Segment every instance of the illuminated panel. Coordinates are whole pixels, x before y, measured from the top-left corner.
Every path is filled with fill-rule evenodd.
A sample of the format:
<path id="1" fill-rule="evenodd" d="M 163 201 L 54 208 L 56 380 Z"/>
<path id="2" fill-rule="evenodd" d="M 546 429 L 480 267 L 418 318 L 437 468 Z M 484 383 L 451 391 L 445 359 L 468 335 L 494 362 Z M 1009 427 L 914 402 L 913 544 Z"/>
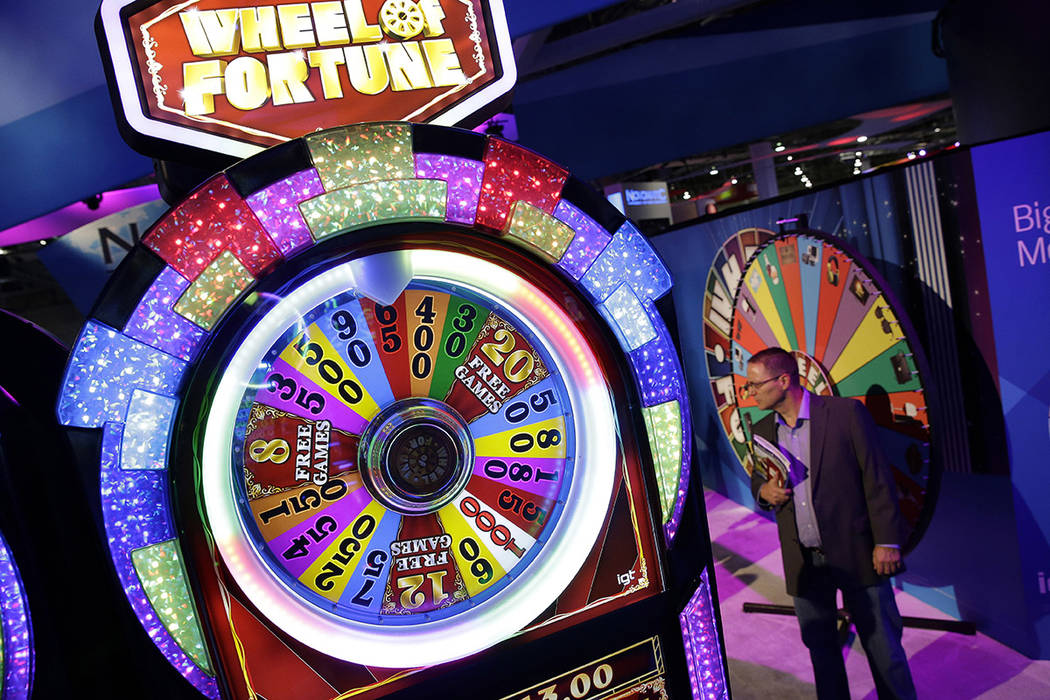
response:
<path id="1" fill-rule="evenodd" d="M 702 572 L 700 585 L 680 615 L 680 622 L 694 700 L 728 700 L 728 693 L 720 648 L 716 619 L 714 613 L 707 569 Z"/>
<path id="2" fill-rule="evenodd" d="M 29 697 L 33 677 L 34 651 L 32 643 L 31 624 L 23 586 L 6 541 L 0 535 L 0 607 L 0 687 L 4 700 L 24 700 Z"/>
<path id="3" fill-rule="evenodd" d="M 205 335 L 199 327 L 184 317 L 174 312 L 173 306 L 191 282 L 170 267 L 166 267 L 157 277 L 138 305 L 126 324 L 124 332 L 130 337 L 150 345 L 164 352 L 188 361 L 193 357 Z"/>
<path id="4" fill-rule="evenodd" d="M 572 405 L 577 447 L 576 473 L 581 476 L 566 500 L 562 517 L 573 526 L 557 530 L 536 558 L 528 575 L 514 580 L 504 591 L 474 608 L 469 615 L 441 619 L 391 635 L 386 629 L 318 613 L 314 605 L 292 594 L 273 577 L 268 566 L 243 533 L 233 491 L 229 487 L 231 450 L 237 408 L 244 391 L 244 377 L 253 375 L 262 357 L 285 329 L 301 317 L 301 310 L 355 286 L 350 264 L 328 269 L 286 295 L 262 318 L 235 353 L 215 391 L 206 426 L 202 451 L 201 489 L 216 547 L 242 590 L 251 591 L 253 605 L 276 626 L 302 642 L 328 655 L 371 666 L 400 667 L 438 663 L 475 653 L 521 629 L 543 611 L 571 581 L 590 552 L 603 524 L 615 474 L 615 442 L 606 438 L 616 430 L 613 409 L 600 367 L 572 320 L 543 291 L 513 273 L 483 259 L 449 251 L 403 250 L 415 279 L 452 282 L 481 297 L 496 299 L 526 324 L 534 337 L 543 338 Z"/>
<path id="5" fill-rule="evenodd" d="M 537 251 L 550 262 L 555 262 L 560 259 L 574 236 L 574 232 L 571 228 L 545 212 L 522 201 L 514 203 L 505 235 L 521 243 L 530 250 Z"/>
<path id="6" fill-rule="evenodd" d="M 196 279 L 176 302 L 174 310 L 206 330 L 211 330 L 216 322 L 242 291 L 252 283 L 253 277 L 230 251 L 223 251 Z"/>
<path id="7" fill-rule="evenodd" d="M 690 409 L 687 394 L 683 393 L 679 400 L 680 418 L 681 429 L 679 443 L 681 447 L 679 454 L 680 458 L 677 483 L 677 492 L 675 496 L 674 505 L 669 519 L 665 518 L 664 527 L 666 540 L 669 544 L 673 539 L 681 521 L 690 480 L 692 447 L 692 427 Z"/>
<path id="8" fill-rule="evenodd" d="M 407 124 L 383 123 L 354 125 L 305 136 L 305 140 L 325 189 L 329 191 L 358 184 L 383 180 L 406 180 L 414 176 L 411 126 Z"/>
<path id="9" fill-rule="evenodd" d="M 679 401 L 675 400 L 654 406 L 642 408 L 648 435 L 650 448 L 655 462 L 657 480 L 660 492 L 663 521 L 667 521 L 673 511 L 677 495 L 683 446 L 682 441 L 682 418 Z"/>
<path id="10" fill-rule="evenodd" d="M 671 287 L 670 274 L 645 237 L 629 222 L 625 222 L 613 237 L 612 241 L 599 256 L 582 280 L 585 287 L 598 301 L 602 301 L 623 282 L 628 282 L 639 297 L 654 300 L 664 295 Z"/>
<path id="11" fill-rule="evenodd" d="M 580 280 L 611 240 L 612 236 L 594 220 L 568 201 L 562 199 L 554 210 L 554 216 L 575 230 L 575 236 L 562 258 L 557 265 L 571 275 L 573 279 Z"/>
<path id="12" fill-rule="evenodd" d="M 362 184 L 333 191 L 302 203 L 300 207 L 309 228 L 318 239 L 360 226 L 384 221 L 413 220 L 430 220 L 443 223 L 445 216 L 446 183 L 439 180 L 421 180 L 407 179 Z"/>
<path id="13" fill-rule="evenodd" d="M 173 666 L 200 691 L 210 698 L 219 698 L 218 689 L 214 679 L 203 671 L 182 649 L 158 618 L 142 586 L 131 559 L 131 551 L 172 539 L 175 534 L 168 510 L 167 475 L 164 471 L 145 470 L 127 471 L 120 469 L 118 461 L 121 448 L 123 426 L 117 423 L 106 423 L 103 432 L 100 466 L 101 498 L 107 540 L 118 577 L 136 616 L 151 639 Z"/>
<path id="14" fill-rule="evenodd" d="M 448 186 L 446 220 L 466 224 L 474 224 L 480 195 L 484 164 L 475 160 L 439 154 L 415 154 L 415 168 L 417 177 L 424 179 L 435 179 L 444 180 Z"/>
<path id="15" fill-rule="evenodd" d="M 322 194 L 324 190 L 319 176 L 316 170 L 310 169 L 292 175 L 248 196 L 245 200 L 284 256 L 288 256 L 302 247 L 311 245 L 313 241 L 308 228 L 297 206 L 301 202 Z"/>
<path id="16" fill-rule="evenodd" d="M 203 185 L 159 222 L 142 241 L 183 276 L 192 281 L 224 250 L 229 249 L 252 274 L 257 276 L 280 259 L 280 253 L 251 210 L 236 192 L 224 175 L 220 174 Z"/>
<path id="17" fill-rule="evenodd" d="M 128 402 L 133 390 L 140 389 L 172 397 L 178 387 L 186 366 L 185 362 L 125 336 L 94 320 L 88 320 L 75 346 L 64 377 L 63 388 L 58 407 L 58 416 L 62 424 L 79 427 L 99 427 L 107 420 L 124 421 Z"/>
<path id="18" fill-rule="evenodd" d="M 484 176 L 477 214 L 476 223 L 494 230 L 503 230 L 512 205 L 518 201 L 524 201 L 548 213 L 552 213 L 559 200 L 560 194 L 568 175 L 567 171 L 550 161 L 522 147 L 490 137 L 486 146 Z"/>
<path id="19" fill-rule="evenodd" d="M 135 389 L 132 394 L 128 410 L 121 448 L 120 462 L 122 469 L 166 469 L 168 440 L 178 403 L 176 399 Z"/>
<path id="20" fill-rule="evenodd" d="M 650 318 L 641 302 L 628 284 L 623 284 L 602 303 L 598 307 L 610 322 L 624 349 L 629 352 L 647 343 L 657 336 Z"/>
<path id="21" fill-rule="evenodd" d="M 685 395 L 681 371 L 676 353 L 668 332 L 658 318 L 650 317 L 656 336 L 648 343 L 630 352 L 630 359 L 640 390 L 643 406 L 650 406 L 678 398 Z"/>
<path id="22" fill-rule="evenodd" d="M 211 673 L 210 662 L 205 646 L 184 570 L 179 557 L 178 545 L 175 540 L 170 540 L 132 551 L 131 556 L 133 565 L 147 596 L 165 628 L 174 638 L 181 649 L 188 654 L 195 664 L 207 673 Z"/>

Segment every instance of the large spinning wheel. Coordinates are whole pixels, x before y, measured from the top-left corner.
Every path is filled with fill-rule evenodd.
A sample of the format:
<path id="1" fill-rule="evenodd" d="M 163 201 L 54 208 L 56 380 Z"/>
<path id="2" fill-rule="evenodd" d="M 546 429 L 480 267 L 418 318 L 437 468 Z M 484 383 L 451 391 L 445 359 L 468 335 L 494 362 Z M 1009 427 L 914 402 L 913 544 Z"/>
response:
<path id="1" fill-rule="evenodd" d="M 712 391 L 721 423 L 737 457 L 749 475 L 756 467 L 776 480 L 779 472 L 767 449 L 754 451 L 748 426 L 769 413 L 759 410 L 744 388 L 747 364 L 752 354 L 772 345 L 787 349 L 797 358 L 803 386 L 816 394 L 848 396 L 864 401 L 876 422 L 880 443 L 889 458 L 898 488 L 902 512 L 913 531 L 906 548 L 911 549 L 922 535 L 935 501 L 930 459 L 930 431 L 923 381 L 925 363 L 912 326 L 878 274 L 860 255 L 819 232 L 794 232 L 777 235 L 761 229 L 746 229 L 732 236 L 719 251 L 709 273 L 704 305 L 705 345 Z"/>
<path id="2" fill-rule="evenodd" d="M 69 363 L 58 413 L 67 425 L 101 429 L 102 504 L 117 573 L 144 627 L 173 664 L 204 694 L 217 695 L 216 668 L 199 618 L 211 620 L 227 668 L 241 663 L 246 677 L 229 681 L 250 691 L 243 635 L 266 626 L 300 658 L 316 652 L 368 668 L 366 681 L 346 680 L 345 688 L 371 688 L 404 675 L 378 670 L 441 663 L 490 647 L 538 620 L 554 620 L 659 591 L 652 522 L 669 544 L 677 529 L 688 480 L 689 422 L 680 366 L 653 300 L 670 290 L 670 277 L 644 238 L 603 200 L 550 161 L 499 139 L 430 126 L 389 123 L 321 131 L 250 158 L 210 180 L 158 222 L 118 271 L 81 335 Z M 646 513 L 645 480 L 632 463 L 653 466 L 659 505 Z M 640 460 L 637 430 L 653 460 Z M 604 537 L 616 537 L 616 547 L 603 552 Z M 272 671 L 257 665 L 255 680 Z"/>

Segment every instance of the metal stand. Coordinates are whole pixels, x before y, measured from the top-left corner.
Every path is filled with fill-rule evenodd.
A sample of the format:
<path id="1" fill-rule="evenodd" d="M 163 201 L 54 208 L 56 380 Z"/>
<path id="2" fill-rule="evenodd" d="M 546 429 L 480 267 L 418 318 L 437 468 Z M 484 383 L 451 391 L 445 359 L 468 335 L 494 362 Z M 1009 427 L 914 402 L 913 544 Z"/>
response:
<path id="1" fill-rule="evenodd" d="M 929 629 L 969 635 L 976 635 L 976 626 L 974 622 L 951 620 L 946 620 L 907 616 L 902 616 L 903 626 L 921 629 Z M 796 615 L 793 606 L 774 604 L 744 602 L 742 612 L 783 615 Z M 838 629 L 841 641 L 845 642 L 851 622 L 848 612 L 844 609 L 838 609 Z"/>

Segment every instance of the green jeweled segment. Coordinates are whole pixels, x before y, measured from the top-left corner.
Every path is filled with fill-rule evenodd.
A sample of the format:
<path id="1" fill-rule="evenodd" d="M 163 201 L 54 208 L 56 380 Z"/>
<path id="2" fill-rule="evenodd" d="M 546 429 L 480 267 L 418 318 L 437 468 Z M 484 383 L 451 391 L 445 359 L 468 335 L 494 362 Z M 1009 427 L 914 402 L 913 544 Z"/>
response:
<path id="1" fill-rule="evenodd" d="M 643 409 L 651 451 L 655 462 L 663 522 L 667 522 L 673 510 L 677 492 L 682 453 L 682 428 L 679 402 L 675 400 Z"/>
<path id="2" fill-rule="evenodd" d="M 361 184 L 332 191 L 301 203 L 300 209 L 315 239 L 319 239 L 361 226 L 382 222 L 418 220 L 444 221 L 447 184 L 440 180 L 401 179 Z"/>
<path id="3" fill-rule="evenodd" d="M 210 331 L 221 316 L 240 294 L 254 279 L 252 275 L 229 250 L 222 252 L 197 278 L 185 291 L 173 307 L 175 311 L 202 328 Z"/>
<path id="4" fill-rule="evenodd" d="M 170 540 L 132 551 L 131 556 L 133 565 L 147 597 L 162 623 L 179 646 L 195 664 L 205 672 L 211 674 L 211 663 L 203 639 L 203 635 L 180 558 L 176 540 Z"/>
<path id="5" fill-rule="evenodd" d="M 542 210 L 523 201 L 518 201 L 513 206 L 509 222 L 505 230 L 507 236 L 526 245 L 527 247 L 540 251 L 553 262 L 560 260 L 575 235 L 575 231 L 569 226 Z"/>
<path id="6" fill-rule="evenodd" d="M 385 180 L 406 180 L 415 176 L 411 126 L 406 124 L 380 123 L 347 126 L 343 128 L 305 136 L 305 141 L 325 189 L 330 192 L 342 188 L 363 183 Z"/>

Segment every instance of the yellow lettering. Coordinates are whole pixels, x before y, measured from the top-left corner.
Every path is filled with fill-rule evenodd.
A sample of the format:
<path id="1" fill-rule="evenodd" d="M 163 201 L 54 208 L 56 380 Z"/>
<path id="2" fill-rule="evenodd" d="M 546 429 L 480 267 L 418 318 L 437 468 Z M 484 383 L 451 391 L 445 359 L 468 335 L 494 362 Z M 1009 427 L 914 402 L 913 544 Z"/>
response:
<path id="1" fill-rule="evenodd" d="M 263 105 L 269 95 L 266 68 L 261 61 L 253 57 L 241 56 L 230 62 L 225 71 L 224 75 L 226 95 L 229 102 L 235 108 L 246 111 L 255 109 Z"/>
<path id="2" fill-rule="evenodd" d="M 445 16 L 439 0 L 419 0 L 418 5 L 424 17 L 425 23 L 424 36 L 429 37 L 439 36 L 444 33 L 442 22 Z"/>
<path id="3" fill-rule="evenodd" d="M 309 5 L 302 3 L 285 5 L 278 5 L 277 9 L 283 44 L 286 49 L 308 48 L 316 46 L 313 30 Z"/>
<path id="4" fill-rule="evenodd" d="M 297 103 L 305 103 L 315 101 L 305 84 L 308 74 L 308 68 L 306 62 L 300 52 L 293 52 L 267 55 L 267 67 L 269 71 L 273 102 L 275 106 Z"/>
<path id="5" fill-rule="evenodd" d="M 331 48 L 311 51 L 307 54 L 310 67 L 318 68 L 321 78 L 324 99 L 337 99 L 342 97 L 343 93 L 337 66 L 345 64 L 343 49 L 337 48 Z"/>
<path id="6" fill-rule="evenodd" d="M 423 50 L 426 56 L 434 86 L 453 86 L 465 83 L 466 79 L 463 73 L 451 39 L 432 39 L 422 41 Z"/>
<path id="7" fill-rule="evenodd" d="M 374 95 L 385 90 L 389 82 L 389 77 L 383 54 L 383 47 L 379 45 L 368 45 L 366 46 L 350 46 L 343 49 L 350 81 L 354 89 L 363 94 Z"/>
<path id="8" fill-rule="evenodd" d="M 382 37 L 380 26 L 368 24 L 364 16 L 361 0 L 344 0 L 345 14 L 351 35 L 354 43 L 367 43 L 380 41 Z"/>
<path id="9" fill-rule="evenodd" d="M 244 51 L 253 53 L 257 52 L 278 50 L 282 47 L 278 27 L 276 9 L 270 5 L 256 8 L 239 8 L 239 16 L 242 47 Z"/>
<path id="10" fill-rule="evenodd" d="M 211 48 L 200 19 L 200 12 L 194 11 L 192 12 L 180 12 L 179 16 L 183 26 L 184 32 L 190 45 L 191 52 L 195 55 L 205 57 L 211 55 Z"/>
<path id="11" fill-rule="evenodd" d="M 349 35 L 345 16 L 343 12 L 342 5 L 338 0 L 311 3 L 314 21 L 314 26 L 319 46 L 345 45 L 349 43 Z"/>
<path id="12" fill-rule="evenodd" d="M 233 9 L 180 12 L 180 18 L 193 54 L 202 57 L 213 57 L 237 54 L 239 48 L 240 36 L 237 30 L 237 10 Z"/>
<path id="13" fill-rule="evenodd" d="M 210 114 L 215 111 L 213 95 L 223 94 L 223 73 L 226 63 L 217 59 L 208 61 L 190 62 L 183 65 L 183 83 L 184 87 L 181 94 L 184 102 L 184 110 L 187 115 L 196 116 Z"/>
<path id="14" fill-rule="evenodd" d="M 396 44 L 387 44 L 385 54 L 388 62 L 392 89 L 396 91 L 400 91 L 432 87 L 423 56 L 418 42 L 407 42 Z"/>

